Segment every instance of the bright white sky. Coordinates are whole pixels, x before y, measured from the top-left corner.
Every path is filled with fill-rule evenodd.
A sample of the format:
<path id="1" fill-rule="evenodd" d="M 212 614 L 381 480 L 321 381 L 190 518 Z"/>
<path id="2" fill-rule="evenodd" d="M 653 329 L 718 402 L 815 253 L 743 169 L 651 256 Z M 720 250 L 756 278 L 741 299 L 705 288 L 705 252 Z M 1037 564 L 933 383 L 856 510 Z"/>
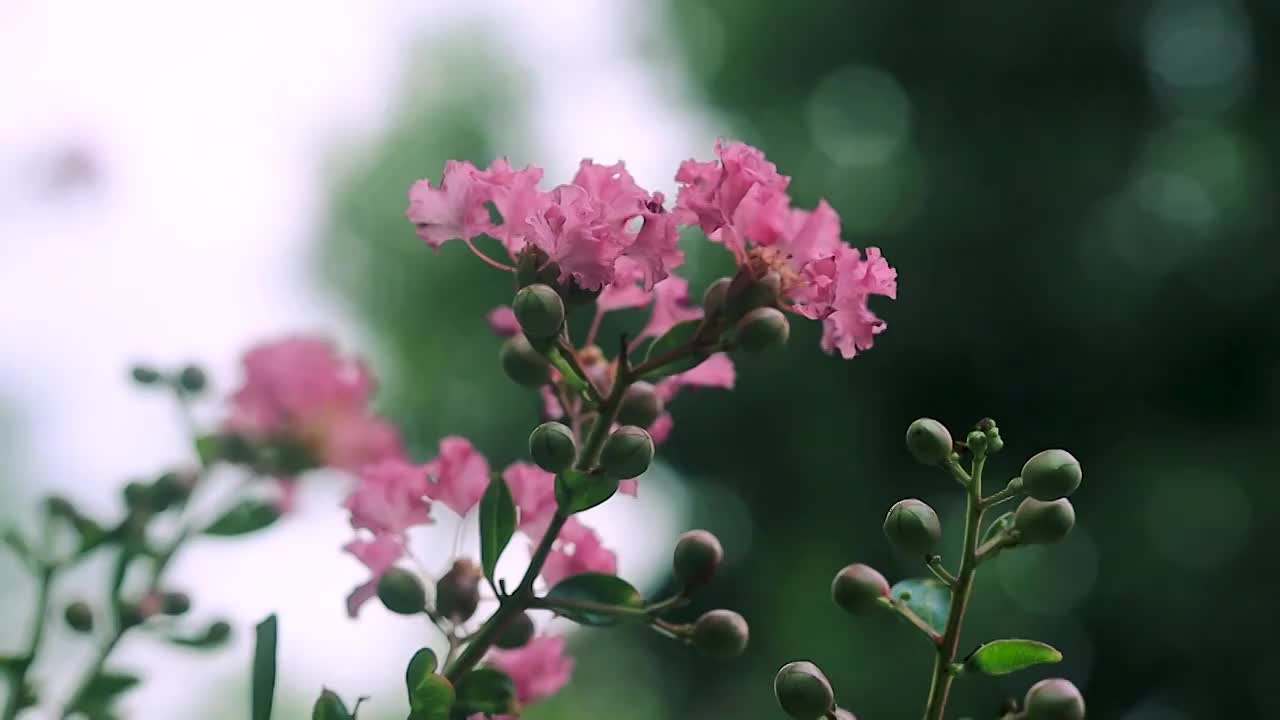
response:
<path id="1" fill-rule="evenodd" d="M 437 2 L 321 0 L 267 2 L 7 0 L 0 5 L 0 406 L 18 418 L 17 455 L 0 458 L 0 474 L 22 491 L 21 506 L 0 511 L 0 519 L 15 519 L 48 487 L 60 487 L 93 508 L 109 508 L 123 480 L 183 457 L 182 435 L 167 402 L 137 394 L 123 379 L 132 359 L 205 361 L 226 384 L 240 350 L 258 338 L 290 330 L 325 330 L 357 344 L 358 332 L 321 288 L 314 288 L 301 260 L 324 215 L 326 164 L 340 145 L 375 136 L 396 106 L 402 71 L 420 40 L 479 22 L 534 80 L 531 136 L 551 178 L 566 174 L 583 155 L 607 161 L 624 156 L 642 184 L 667 189 L 679 159 L 708 152 L 715 133 L 699 113 L 674 53 L 666 64 L 638 52 L 665 44 L 652 3 L 636 0 Z M 347 696 L 374 694 L 372 709 L 396 709 L 402 701 L 397 664 L 422 642 L 411 623 L 371 607 L 359 624 L 344 621 L 341 598 L 363 572 L 336 549 L 350 535 L 333 497 L 308 497 L 303 517 L 256 542 L 198 547 L 174 567 L 174 585 L 195 589 L 199 611 L 229 616 L 242 631 L 234 648 L 211 659 L 164 651 L 143 640 L 122 648 L 121 665 L 148 671 L 148 684 L 129 696 L 133 717 L 187 717 L 200 692 L 214 692 L 247 672 L 249 625 L 273 609 L 283 616 L 282 686 L 313 698 L 323 683 Z M 653 573 L 666 564 L 666 548 L 628 541 L 626 536 L 673 537 L 678 529 L 657 482 L 640 502 L 609 509 L 607 541 L 620 548 L 623 572 Z M 89 158 L 97 184 L 59 188 L 55 180 L 67 157 Z M 15 625 L 6 609 L 0 650 L 16 642 Z M 6 608 L 27 604 L 26 592 L 1 590 Z"/>

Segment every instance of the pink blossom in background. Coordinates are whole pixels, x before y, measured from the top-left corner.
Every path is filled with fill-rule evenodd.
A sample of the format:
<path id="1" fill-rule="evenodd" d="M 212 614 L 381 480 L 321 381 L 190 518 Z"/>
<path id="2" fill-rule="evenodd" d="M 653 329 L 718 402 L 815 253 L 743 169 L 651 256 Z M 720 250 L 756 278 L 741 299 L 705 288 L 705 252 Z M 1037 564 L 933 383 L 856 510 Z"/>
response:
<path id="1" fill-rule="evenodd" d="M 681 277 L 671 275 L 654 287 L 654 301 L 649 320 L 638 337 L 659 337 L 677 324 L 690 320 L 696 320 L 703 317 L 703 308 L 689 304 L 688 281 Z"/>
<path id="2" fill-rule="evenodd" d="M 493 648 L 486 657 L 486 663 L 506 673 L 512 680 L 518 701 L 522 704 L 530 704 L 546 698 L 557 692 L 569 681 L 574 665 L 573 659 L 565 655 L 565 639 L 559 636 L 540 635 L 531 639 L 524 647 L 508 650 Z"/>
<path id="3" fill-rule="evenodd" d="M 555 476 L 533 464 L 525 462 L 514 462 L 503 471 L 503 478 L 507 485 L 518 511 L 518 527 L 533 536 L 542 536 L 557 507 L 554 488 Z"/>
<path id="4" fill-rule="evenodd" d="M 543 403 L 543 415 L 545 419 L 552 420 L 564 417 L 565 413 L 561 404 L 555 393 L 549 385 L 544 385 L 539 388 L 539 393 Z M 558 378 L 553 377 L 553 381 L 558 381 Z"/>
<path id="5" fill-rule="evenodd" d="M 715 353 L 701 363 L 686 371 L 660 380 L 656 386 L 656 390 L 665 403 L 669 403 L 682 387 L 704 387 L 732 389 L 736 379 L 735 370 L 732 359 L 725 353 Z"/>
<path id="6" fill-rule="evenodd" d="M 553 585 L 566 577 L 586 572 L 593 572 L 615 574 L 617 569 L 616 555 L 603 547 L 599 535 L 592 529 L 583 524 L 576 517 L 571 517 L 559 534 L 543 567 L 542 576 L 549 585 Z"/>
<path id="7" fill-rule="evenodd" d="M 371 579 L 357 588 L 347 599 L 348 612 L 353 618 L 361 605 L 375 594 L 378 578 L 403 555 L 406 540 L 405 533 L 408 528 L 431 523 L 430 504 L 425 495 L 427 486 L 425 470 L 400 460 L 386 460 L 361 469 L 354 488 L 342 505 L 349 511 L 352 528 L 372 533 L 371 539 L 355 539 L 343 548 L 362 561 L 371 571 Z"/>
<path id="8" fill-rule="evenodd" d="M 460 516 L 464 515 L 479 502 L 489 482 L 489 465 L 486 458 L 474 448 L 468 440 L 459 436 L 447 436 L 440 441 L 438 456 L 423 466 L 430 479 L 426 493 L 430 498 L 444 504 Z"/>
<path id="9" fill-rule="evenodd" d="M 641 286 L 645 277 L 645 268 L 632 258 L 623 256 L 616 261 L 614 268 L 614 281 L 606 286 L 596 300 L 597 312 L 606 312 L 630 308 L 642 307 L 652 300 L 653 294 Z"/>
<path id="10" fill-rule="evenodd" d="M 511 337 L 522 331 L 512 308 L 506 305 L 495 308 L 487 314 L 486 318 L 490 328 L 498 337 Z"/>
<path id="11" fill-rule="evenodd" d="M 399 535 L 375 535 L 372 539 L 354 540 L 344 545 L 343 549 L 353 555 L 367 566 L 371 573 L 371 579 L 354 589 L 347 599 L 346 604 L 348 615 L 354 618 L 363 604 L 376 595 L 377 584 L 382 575 L 398 561 L 404 552 L 404 539 Z"/>

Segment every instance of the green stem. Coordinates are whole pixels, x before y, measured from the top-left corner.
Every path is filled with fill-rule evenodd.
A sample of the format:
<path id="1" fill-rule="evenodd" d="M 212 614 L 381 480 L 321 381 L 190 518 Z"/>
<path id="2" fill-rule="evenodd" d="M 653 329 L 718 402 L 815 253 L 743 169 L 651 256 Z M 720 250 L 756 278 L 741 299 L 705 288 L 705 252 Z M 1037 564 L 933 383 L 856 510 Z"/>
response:
<path id="1" fill-rule="evenodd" d="M 589 601 L 564 598 L 544 597 L 535 597 L 529 604 L 529 608 L 550 610 L 556 612 L 563 610 L 574 610 L 612 616 L 639 619 L 649 619 L 653 613 L 647 608 L 636 608 Z"/>
<path id="2" fill-rule="evenodd" d="M 917 614 L 901 599 L 886 599 L 885 601 L 898 615 L 925 635 L 936 648 L 941 642 L 943 637 Z"/>
<path id="3" fill-rule="evenodd" d="M 986 498 L 982 499 L 981 506 L 984 510 L 1021 495 L 1022 491 L 1022 481 L 1020 477 L 1016 477 L 1011 479 L 1005 488 L 997 492 Z"/>
<path id="4" fill-rule="evenodd" d="M 956 462 L 948 462 L 948 468 L 957 479 L 967 476 L 969 480 L 965 485 L 967 492 L 965 533 L 961 565 L 956 581 L 951 587 L 951 602 L 946 626 L 939 645 L 933 671 L 929 697 L 925 713 L 925 720 L 942 720 L 954 675 L 952 671 L 960 638 L 960 634 L 977 567 L 977 550 L 983 511 L 981 496 L 982 473 L 985 457 L 978 453 L 973 459 L 971 475 L 965 474 Z"/>
<path id="5" fill-rule="evenodd" d="M 43 639 L 47 619 L 52 583 L 57 570 L 53 565 L 44 564 L 39 571 L 37 597 L 33 617 L 31 635 L 26 650 L 8 674 L 9 684 L 9 691 L 3 713 L 0 717 L 4 720 L 14 720 L 20 710 L 25 693 L 27 674 L 34 661 Z"/>

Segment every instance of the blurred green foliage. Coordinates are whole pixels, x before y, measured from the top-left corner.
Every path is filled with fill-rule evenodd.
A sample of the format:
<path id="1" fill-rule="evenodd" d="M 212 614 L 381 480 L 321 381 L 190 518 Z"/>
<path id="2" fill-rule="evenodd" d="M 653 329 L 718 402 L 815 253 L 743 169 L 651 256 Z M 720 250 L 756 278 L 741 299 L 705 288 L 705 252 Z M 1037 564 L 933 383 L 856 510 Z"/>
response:
<path id="1" fill-rule="evenodd" d="M 1065 674 L 1084 688 L 1092 718 L 1263 717 L 1278 712 L 1270 685 L 1280 658 L 1265 638 L 1276 637 L 1274 558 L 1266 530 L 1280 503 L 1274 460 L 1280 437 L 1280 265 L 1277 217 L 1280 13 L 1274 4 L 1207 1 L 940 4 L 671 0 L 669 25 L 680 32 L 691 72 L 725 121 L 722 133 L 756 143 L 793 179 L 793 197 L 804 207 L 825 196 L 842 215 L 847 241 L 881 247 L 900 273 L 900 300 L 875 305 L 890 325 L 873 350 L 849 363 L 817 352 L 818 327 L 799 321 L 787 353 L 741 360 L 738 390 L 683 397 L 675 403 L 676 431 L 661 453 L 695 486 L 694 524 L 724 533 L 732 565 L 697 607 L 737 607 L 752 623 L 752 648 L 741 662 L 713 664 L 638 631 L 580 633 L 576 682 L 529 716 L 575 718 L 780 717 L 769 692 L 773 671 L 787 660 L 813 659 L 831 676 L 841 704 L 868 718 L 916 716 L 926 691 L 931 654 L 906 628 L 845 617 L 828 598 L 829 579 L 846 562 L 867 561 L 896 581 L 924 570 L 891 554 L 879 531 L 884 511 L 900 497 L 921 497 L 936 507 L 954 548 L 961 497 L 947 478 L 914 464 L 901 444 L 904 429 L 915 416 L 937 416 L 958 432 L 984 415 L 998 419 L 1008 446 L 987 471 L 995 486 L 1040 448 L 1066 446 L 1084 463 L 1076 529 L 1064 545 L 1008 552 L 981 574 L 964 644 L 1000 637 L 1037 637 L 1065 652 L 1060 666 L 958 683 L 952 711 L 985 718 L 1040 677 Z M 456 85 L 413 94 L 399 123 L 337 188 L 336 216 L 322 266 L 375 336 L 389 407 L 421 456 L 445 433 L 468 434 L 499 464 L 517 457 L 537 415 L 537 400 L 503 382 L 482 314 L 509 296 L 507 281 L 452 244 L 433 256 L 402 219 L 406 187 L 455 156 L 483 163 L 500 153 L 523 165 L 522 146 L 493 148 L 488 123 L 523 113 L 518 80 L 497 73 L 495 59 L 441 52 L 455 59 Z M 695 291 L 725 267 L 722 253 L 696 253 Z M 746 507 L 749 524 L 727 509 Z"/>

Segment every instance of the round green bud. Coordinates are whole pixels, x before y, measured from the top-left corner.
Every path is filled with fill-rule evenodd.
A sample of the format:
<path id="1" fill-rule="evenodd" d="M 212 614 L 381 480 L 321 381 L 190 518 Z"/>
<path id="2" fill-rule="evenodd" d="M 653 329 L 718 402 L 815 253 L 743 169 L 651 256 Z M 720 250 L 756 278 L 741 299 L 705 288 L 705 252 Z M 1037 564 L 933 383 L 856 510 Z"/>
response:
<path id="1" fill-rule="evenodd" d="M 813 662 L 803 661 L 796 661 L 783 666 L 775 676 L 774 685 L 774 693 L 781 707 L 788 715 L 796 720 L 819 720 L 825 717 L 834 704 L 834 694 L 831 684 L 823 672 Z"/>
<path id="2" fill-rule="evenodd" d="M 479 602 L 479 584 L 483 576 L 481 569 L 469 559 L 462 558 L 455 561 L 453 565 L 437 583 L 436 592 L 436 608 L 439 614 L 457 623 L 464 622 L 474 614 Z"/>
<path id="3" fill-rule="evenodd" d="M 944 425 L 936 420 L 928 418 L 920 418 L 911 423 L 906 434 L 906 444 L 908 449 L 918 462 L 927 465 L 942 465 L 949 459 L 953 450 L 952 436 Z"/>
<path id="4" fill-rule="evenodd" d="M 191 599 L 188 594 L 180 592 L 164 592 L 161 598 L 160 612 L 166 615 L 175 616 L 182 615 L 191 609 Z"/>
<path id="5" fill-rule="evenodd" d="M 832 583 L 831 591 L 834 602 L 841 608 L 854 615 L 866 615 L 878 609 L 880 605 L 879 600 L 889 595 L 890 587 L 883 575 L 868 565 L 857 563 L 847 566 L 837 573 Z"/>
<path id="6" fill-rule="evenodd" d="M 735 336 L 738 346 L 749 351 L 761 351 L 783 347 L 789 338 L 789 322 L 781 311 L 772 307 L 759 307 L 747 313 L 735 326 Z"/>
<path id="7" fill-rule="evenodd" d="M 393 566 L 384 572 L 378 582 L 376 590 L 378 598 L 387 609 L 397 614 L 412 615 L 424 612 L 426 602 L 425 591 L 419 578 L 414 574 L 401 568 Z"/>
<path id="8" fill-rule="evenodd" d="M 722 277 L 711 284 L 705 291 L 702 300 L 703 309 L 705 317 L 712 317 L 723 309 L 728 291 L 732 281 L 729 277 Z"/>
<path id="9" fill-rule="evenodd" d="M 1020 503 L 1014 514 L 1014 528 L 1018 530 L 1021 542 L 1029 544 L 1049 544 L 1058 542 L 1065 538 L 1071 530 L 1075 521 L 1075 513 L 1072 505 L 1068 499 L 1063 498 L 1050 502 L 1045 502 L 1028 497 Z"/>
<path id="10" fill-rule="evenodd" d="M 118 622 L 122 628 L 130 628 L 142 624 L 148 617 L 148 615 L 139 604 L 126 602 L 120 605 Z"/>
<path id="11" fill-rule="evenodd" d="M 612 433 L 605 442 L 600 456 L 600 466 L 604 473 L 612 478 L 627 479 L 637 477 L 646 471 L 651 463 L 655 452 L 654 444 L 648 432 L 643 428 L 632 425 L 624 425 Z"/>
<path id="12" fill-rule="evenodd" d="M 705 530 L 692 530 L 680 535 L 673 552 L 673 573 L 685 592 L 691 591 L 704 585 L 711 580 L 723 560 L 723 548 L 716 536 Z"/>
<path id="13" fill-rule="evenodd" d="M 204 370 L 197 366 L 189 365 L 182 368 L 177 377 L 177 383 L 179 388 L 188 393 L 195 394 L 202 392 L 207 387 L 207 378 Z"/>
<path id="14" fill-rule="evenodd" d="M 1082 477 L 1082 470 L 1078 461 L 1067 450 L 1053 449 L 1040 452 L 1028 460 L 1022 470 L 1023 486 L 1028 495 L 1038 500 L 1050 501 L 1069 496 L 1079 487 Z"/>
<path id="15" fill-rule="evenodd" d="M 749 638 L 749 627 L 744 618 L 738 613 L 723 609 L 716 609 L 703 614 L 694 624 L 691 636 L 692 645 L 700 652 L 709 657 L 720 659 L 730 659 L 741 655 L 746 649 Z"/>
<path id="16" fill-rule="evenodd" d="M 576 440 L 571 429 L 560 422 L 546 422 L 535 428 L 529 438 L 529 448 L 531 456 L 538 466 L 550 473 L 558 473 L 570 467 L 576 459 L 577 453 Z"/>
<path id="17" fill-rule="evenodd" d="M 725 305 L 726 311 L 731 319 L 743 317 L 754 309 L 777 306 L 781 285 L 781 276 L 776 272 L 769 271 L 757 279 L 749 269 L 744 268 L 735 276 L 726 290 Z"/>
<path id="18" fill-rule="evenodd" d="M 565 317 L 565 309 L 563 300 L 553 288 L 545 284 L 537 283 L 521 288 L 516 294 L 512 304 L 512 309 L 525 334 L 532 338 L 549 338 L 555 336 L 563 325 Z"/>
<path id="19" fill-rule="evenodd" d="M 966 445 L 970 451 L 976 454 L 985 452 L 988 445 L 988 438 L 985 433 L 975 430 L 968 433 L 966 437 Z"/>
<path id="20" fill-rule="evenodd" d="M 886 536 L 893 545 L 903 552 L 911 555 L 924 556 L 930 555 L 940 540 L 941 532 L 940 522 L 936 513 L 930 506 L 918 499 L 905 499 L 892 506 L 886 517 L 883 528 Z"/>
<path id="21" fill-rule="evenodd" d="M 206 633 L 206 638 L 212 643 L 221 643 L 230 638 L 232 627 L 227 621 L 216 621 L 210 625 Z"/>
<path id="22" fill-rule="evenodd" d="M 134 382 L 143 385 L 151 385 L 160 382 L 162 378 L 162 374 L 156 369 L 152 367 L 144 365 L 135 365 L 130 370 L 130 375 Z"/>
<path id="23" fill-rule="evenodd" d="M 624 425 L 633 425 L 646 428 L 653 424 L 664 410 L 664 403 L 655 386 L 648 382 L 638 381 L 629 386 L 622 397 L 617 417 L 617 422 Z"/>
<path id="24" fill-rule="evenodd" d="M 68 626 L 75 631 L 81 633 L 88 633 L 92 631 L 94 623 L 94 615 L 92 610 L 88 604 L 82 601 L 74 601 L 66 606 L 64 613 L 64 617 Z"/>
<path id="25" fill-rule="evenodd" d="M 522 647 L 530 641 L 536 631 L 532 620 L 527 613 L 521 613 L 511 619 L 499 635 L 495 643 L 499 648 L 508 649 L 514 649 Z"/>
<path id="26" fill-rule="evenodd" d="M 987 438 L 987 454 L 998 454 L 1004 447 L 1004 442 L 1000 436 L 997 434 L 993 436 L 988 434 Z"/>
<path id="27" fill-rule="evenodd" d="M 842 708 L 835 708 L 833 716 L 835 720 L 857 720 L 856 716 L 851 712 Z"/>
<path id="28" fill-rule="evenodd" d="M 1082 695 L 1072 683 L 1064 679 L 1054 678 L 1039 681 L 1028 690 L 1024 704 L 1024 715 L 1027 720 L 1083 720 L 1085 716 L 1085 705 Z"/>
<path id="29" fill-rule="evenodd" d="M 500 361 L 503 369 L 509 378 L 518 384 L 527 387 L 537 387 L 547 382 L 549 377 L 549 363 L 545 356 L 535 350 L 524 335 L 515 335 L 505 341 L 500 350 Z"/>

